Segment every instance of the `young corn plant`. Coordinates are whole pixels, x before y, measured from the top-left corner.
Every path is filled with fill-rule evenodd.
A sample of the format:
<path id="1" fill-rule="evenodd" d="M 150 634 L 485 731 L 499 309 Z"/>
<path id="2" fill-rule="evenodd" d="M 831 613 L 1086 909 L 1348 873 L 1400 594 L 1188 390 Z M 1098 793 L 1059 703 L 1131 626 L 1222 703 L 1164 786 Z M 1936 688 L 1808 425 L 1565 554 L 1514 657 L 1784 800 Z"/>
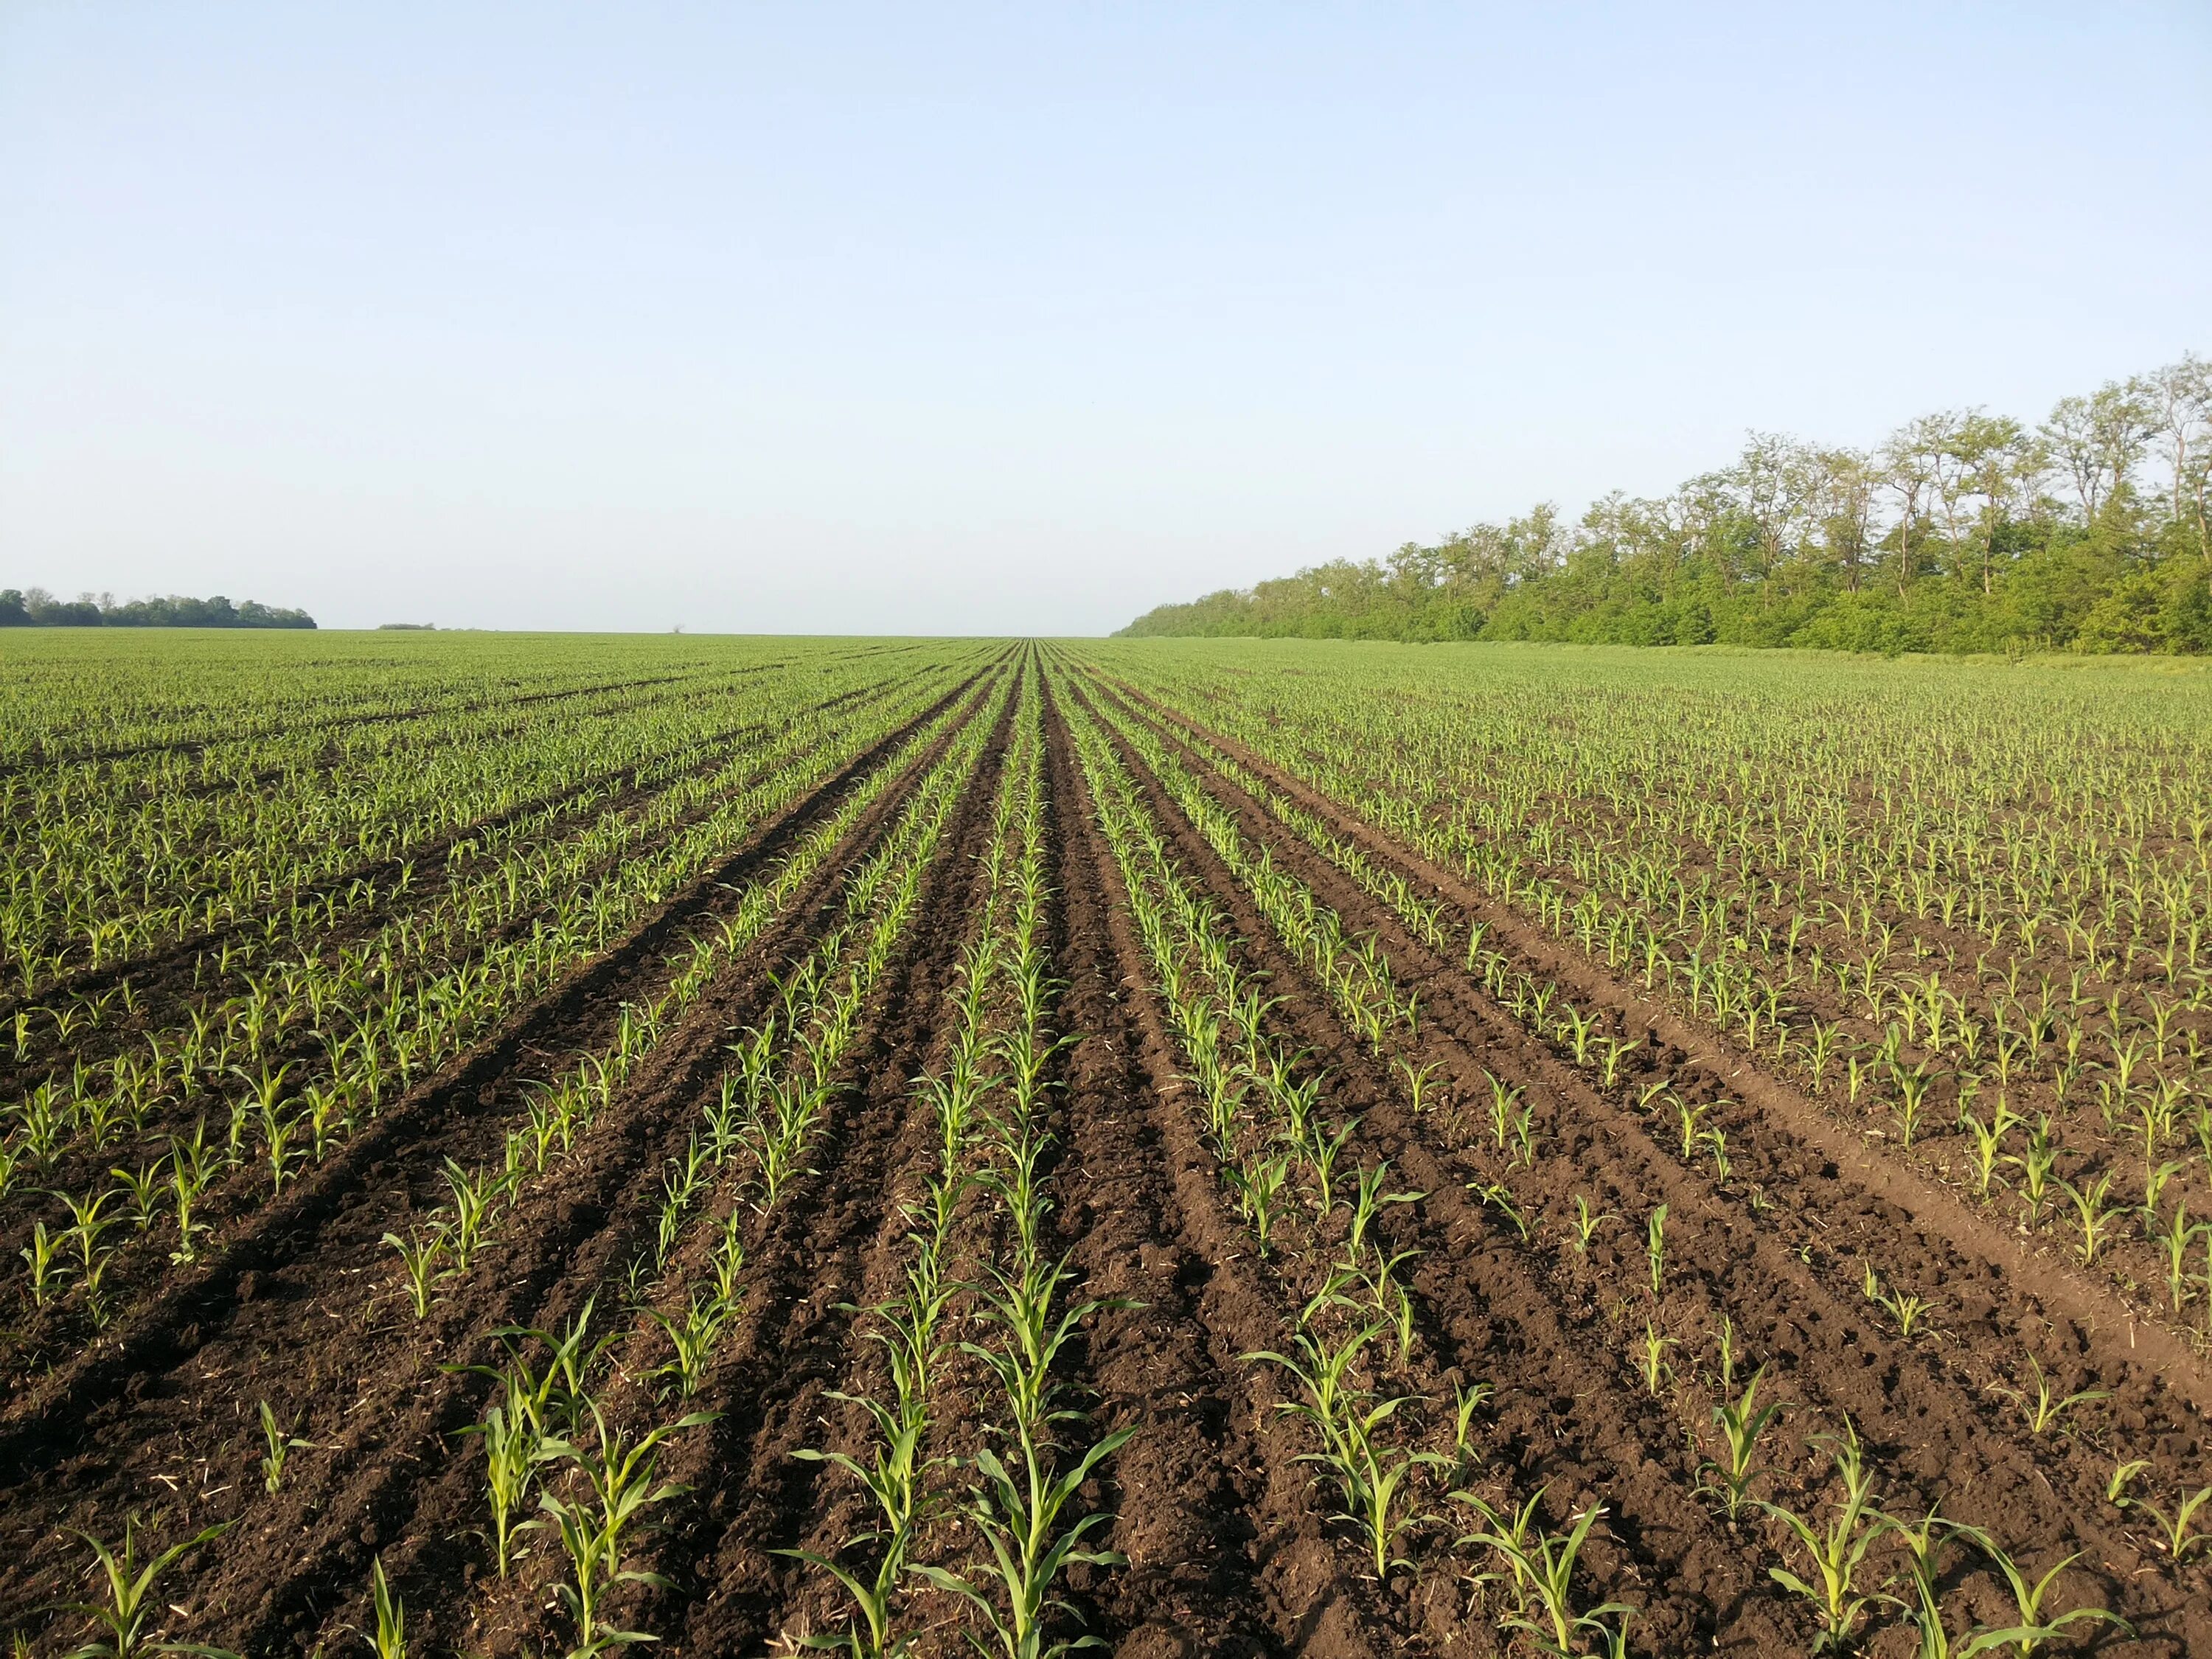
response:
<path id="1" fill-rule="evenodd" d="M 258 1405 L 258 1415 L 266 1449 L 260 1465 L 264 1476 L 265 1491 L 273 1494 L 280 1489 L 284 1469 L 291 1451 L 314 1449 L 313 1443 L 283 1429 L 270 1405 L 264 1400 Z"/>
<path id="2" fill-rule="evenodd" d="M 1050 1638 L 1048 1626 L 1054 1613 L 1073 1613 L 1070 1605 L 1053 1594 L 1055 1584 L 1070 1565 L 1119 1565 L 1127 1561 L 1118 1552 L 1089 1548 L 1083 1540 L 1112 1516 L 1096 1511 L 1069 1521 L 1066 1518 L 1082 1486 L 1097 1467 L 1126 1443 L 1135 1430 L 1127 1427 L 1105 1436 L 1065 1468 L 1055 1471 L 1048 1450 L 1017 1419 L 1014 1436 L 1018 1454 L 1012 1472 L 994 1450 L 984 1449 L 973 1462 L 981 1480 L 973 1489 L 964 1514 L 978 1528 L 990 1550 L 992 1571 L 981 1585 L 954 1570 L 924 1564 L 914 1569 L 937 1586 L 969 1601 L 982 1617 L 990 1639 L 972 1638 L 980 1650 L 1009 1659 L 1056 1659 L 1079 1643 Z"/>
<path id="3" fill-rule="evenodd" d="M 538 1523 L 516 1520 L 525 1510 L 539 1468 L 556 1457 L 560 1443 L 549 1441 L 531 1401 L 511 1384 L 506 1402 L 488 1407 L 483 1421 L 459 1431 L 481 1437 L 486 1457 L 485 1486 L 493 1516 L 492 1541 L 495 1569 L 501 1578 L 507 1577 L 514 1561 L 516 1533 Z"/>
<path id="4" fill-rule="evenodd" d="M 1868 1608 L 1877 1602 L 1877 1594 L 1861 1587 L 1860 1579 L 1870 1548 L 1895 1524 L 1881 1512 L 1856 1432 L 1847 1423 L 1844 1437 L 1815 1436 L 1814 1443 L 1828 1446 L 1843 1490 L 1825 1526 L 1818 1526 L 1783 1506 L 1763 1499 L 1752 1500 L 1789 1530 L 1802 1550 L 1808 1564 L 1809 1579 L 1783 1567 L 1769 1568 L 1769 1577 L 1809 1603 L 1820 1626 L 1814 1652 L 1842 1652 L 1851 1644 Z"/>
<path id="5" fill-rule="evenodd" d="M 1996 1167 L 2004 1159 L 2003 1146 L 2007 1134 L 2022 1121 L 2009 1110 L 2004 1092 L 2001 1091 L 1990 1120 L 1985 1123 L 1978 1114 L 1967 1109 L 1962 1103 L 1960 1126 L 1968 1131 L 1978 1195 L 1987 1199 L 1993 1182 L 1998 1180 Z"/>
<path id="6" fill-rule="evenodd" d="M 647 1374 L 651 1378 L 668 1377 L 680 1398 L 691 1398 L 703 1382 L 714 1351 L 726 1328 L 739 1311 L 739 1305 L 707 1286 L 695 1286 L 682 1312 L 675 1316 L 648 1309 L 648 1316 L 660 1328 L 671 1345 L 672 1358 Z"/>
<path id="7" fill-rule="evenodd" d="M 2027 1363 L 2033 1379 L 2033 1398 L 2024 1389 L 1992 1382 L 1987 1390 L 2013 1401 L 2020 1408 L 2032 1434 L 2039 1439 L 2057 1427 L 2066 1413 L 2081 1406 L 2110 1397 L 2109 1391 L 2087 1389 L 2062 1396 L 2057 1394 L 2035 1355 L 2027 1355 Z"/>
<path id="8" fill-rule="evenodd" d="M 1408 1397 L 1395 1397 L 1356 1406 L 1343 1415 L 1340 1433 L 1325 1452 L 1302 1454 L 1300 1460 L 1322 1464 L 1335 1483 L 1343 1508 L 1337 1514 L 1356 1529 L 1379 1583 L 1387 1579 L 1395 1568 L 1413 1565 L 1397 1551 L 1400 1538 L 1436 1520 L 1434 1516 L 1408 1513 L 1404 1500 L 1409 1490 L 1405 1484 L 1413 1469 L 1421 1467 L 1449 1468 L 1449 1461 L 1438 1454 L 1388 1444 L 1379 1432 Z"/>
<path id="9" fill-rule="evenodd" d="M 1897 1095 L 1894 1110 L 1901 1145 L 1910 1151 L 1935 1080 L 1924 1060 L 1908 1069 L 1893 1061 L 1892 1079 Z"/>
<path id="10" fill-rule="evenodd" d="M 2142 1498 L 2130 1499 L 2131 1506 L 2142 1510 L 2158 1523 L 2160 1543 L 2167 1549 L 2170 1558 L 2177 1563 L 2185 1561 L 2195 1553 L 2212 1547 L 2212 1529 L 2198 1528 L 2196 1516 L 2212 1502 L 2212 1485 L 2191 1493 L 2181 1495 L 2172 1511 Z"/>
<path id="11" fill-rule="evenodd" d="M 1572 1224 L 1572 1243 L 1578 1255 L 1585 1255 L 1599 1227 L 1619 1218 L 1610 1213 L 1601 1213 L 1595 1211 L 1587 1197 L 1578 1194 L 1574 1198 L 1577 1215 Z"/>
<path id="12" fill-rule="evenodd" d="M 2190 1223 L 2186 1199 L 2178 1200 L 2171 1220 L 2159 1223 L 2154 1209 L 2146 1228 L 2165 1260 L 2166 1285 L 2172 1311 L 2179 1314 L 2197 1293 L 2189 1274 L 2189 1254 L 2191 1245 L 2204 1238 L 2212 1238 L 2212 1223 Z"/>
<path id="13" fill-rule="evenodd" d="M 1664 1358 L 1668 1349 L 1679 1346 L 1678 1340 L 1660 1334 L 1650 1320 L 1647 1318 L 1639 1359 L 1639 1364 L 1648 1393 L 1655 1399 L 1660 1396 L 1674 1371 Z"/>
<path id="14" fill-rule="evenodd" d="M 1404 1086 L 1410 1109 L 1418 1115 L 1424 1111 L 1427 1104 L 1434 1075 L 1442 1069 L 1438 1063 L 1431 1060 L 1416 1068 L 1407 1059 L 1399 1058 L 1393 1064 Z"/>
<path id="15" fill-rule="evenodd" d="M 992 1267 L 999 1288 L 983 1294 L 983 1316 L 1002 1332 L 1003 1346 L 995 1348 L 963 1341 L 961 1351 L 982 1362 L 994 1376 L 1014 1417 L 1042 1437 L 1057 1415 L 1053 1407 L 1060 1389 L 1052 1372 L 1053 1362 L 1083 1319 L 1105 1303 L 1088 1302 L 1063 1310 L 1056 1322 L 1053 1317 L 1054 1297 L 1068 1275 L 1065 1264 L 1033 1260 L 1018 1274 L 1007 1275 Z"/>
<path id="16" fill-rule="evenodd" d="M 1886 1310 L 1896 1325 L 1900 1337 L 1908 1340 L 1923 1316 L 1931 1310 L 1934 1304 L 1919 1296 L 1890 1290 L 1884 1284 L 1870 1261 L 1863 1263 L 1862 1291 L 1866 1298 Z"/>
<path id="17" fill-rule="evenodd" d="M 1494 1385 L 1485 1381 L 1467 1384 L 1454 1382 L 1453 1453 L 1450 1466 L 1455 1472 L 1463 1473 L 1473 1465 L 1474 1452 L 1473 1439 L 1474 1414 L 1495 1395 Z"/>
<path id="18" fill-rule="evenodd" d="M 155 1583 L 183 1557 L 227 1532 L 234 1522 L 212 1526 L 168 1548 L 142 1565 L 137 1556 L 137 1519 L 128 1516 L 121 1550 L 113 1550 L 90 1533 L 75 1532 L 92 1550 L 107 1594 L 105 1601 L 64 1602 L 56 1610 L 81 1614 L 93 1621 L 95 1634 L 71 1652 L 68 1659 L 151 1659 L 151 1656 L 180 1654 L 200 1656 L 202 1659 L 239 1659 L 227 1650 L 202 1644 L 169 1640 L 152 1626 L 161 1612 L 174 1610 L 155 1596 Z"/>
<path id="19" fill-rule="evenodd" d="M 1698 1465 L 1698 1493 L 1718 1498 L 1730 1522 L 1736 1521 L 1745 1503 L 1751 1500 L 1751 1486 L 1766 1471 L 1759 1464 L 1758 1455 L 1759 1438 L 1786 1407 L 1778 1401 L 1759 1407 L 1756 1397 L 1765 1370 L 1762 1365 L 1748 1380 L 1740 1397 L 1716 1407 L 1711 1415 L 1722 1435 L 1722 1455 Z"/>
<path id="20" fill-rule="evenodd" d="M 1474 1192 L 1486 1206 L 1497 1209 L 1514 1228 L 1524 1244 L 1532 1239 L 1532 1224 L 1524 1211 L 1520 1207 L 1510 1187 L 1503 1182 L 1486 1182 L 1479 1180 L 1468 1184 L 1468 1190 Z"/>
<path id="21" fill-rule="evenodd" d="M 1603 1504 L 1593 1504 L 1572 1519 L 1566 1531 L 1550 1534 L 1533 1524 L 1533 1516 L 1545 1489 L 1540 1488 L 1517 1516 L 1517 1524 L 1506 1524 L 1487 1506 L 1467 1495 L 1489 1524 L 1461 1540 L 1462 1545 L 1486 1548 L 1507 1566 L 1520 1601 L 1520 1611 L 1500 1620 L 1500 1628 L 1525 1633 L 1547 1659 L 1572 1659 L 1585 1632 L 1605 1644 L 1607 1651 L 1624 1651 L 1626 1630 L 1636 1610 L 1626 1604 L 1610 1601 L 1577 1613 L 1571 1597 L 1572 1573 L 1591 1530 L 1606 1512 Z"/>
<path id="22" fill-rule="evenodd" d="M 1496 1146 L 1500 1152 L 1505 1149 L 1517 1116 L 1526 1115 L 1526 1109 L 1521 1103 L 1522 1091 L 1518 1085 L 1510 1087 L 1493 1073 L 1485 1071 L 1492 1091 L 1491 1109 Z"/>
<path id="23" fill-rule="evenodd" d="M 380 1241 L 393 1249 L 400 1257 L 415 1316 L 419 1320 L 428 1317 L 448 1246 L 445 1233 L 434 1231 L 427 1239 L 412 1230 L 405 1238 L 388 1231 Z"/>
<path id="24" fill-rule="evenodd" d="M 2059 1575 L 2078 1557 L 2071 1554 L 2054 1565 L 2039 1578 L 2034 1578 L 1984 1534 L 1976 1539 L 1984 1557 L 1998 1571 L 2014 1604 L 2019 1626 L 2013 1642 L 2018 1653 L 2025 1656 L 2071 1625 L 2084 1621 L 2108 1624 L 2124 1634 L 2130 1629 L 2126 1621 L 2106 1608 L 2082 1606 L 2046 1620 L 2042 1604 Z"/>
<path id="25" fill-rule="evenodd" d="M 372 1562 L 371 1603 L 375 1620 L 374 1632 L 361 1632 L 379 1659 L 408 1659 L 409 1650 L 404 1601 L 391 1588 L 380 1556 Z"/>
<path id="26" fill-rule="evenodd" d="M 912 1635 L 893 1635 L 895 1593 L 911 1571 L 910 1559 L 917 1528 L 925 1518 L 928 1475 L 943 1460 L 927 1458 L 923 1450 L 927 1425 L 926 1389 L 910 1367 L 896 1364 L 901 1346 L 886 1340 L 895 1360 L 893 1401 L 839 1395 L 830 1397 L 860 1405 L 876 1425 L 873 1456 L 866 1465 L 847 1453 L 804 1449 L 793 1455 L 806 1461 L 830 1462 L 851 1474 L 870 1498 L 883 1519 L 880 1526 L 848 1539 L 841 1553 L 874 1549 L 874 1567 L 848 1567 L 837 1560 L 803 1550 L 780 1551 L 829 1571 L 851 1599 L 857 1617 L 842 1635 L 810 1638 L 810 1646 L 847 1652 L 852 1659 L 893 1659 L 912 1645 Z"/>
<path id="27" fill-rule="evenodd" d="M 2021 1154 L 2008 1155 L 2006 1161 L 2019 1170 L 2026 1223 L 2032 1231 L 2039 1224 L 2056 1179 L 2054 1172 L 2060 1150 L 2051 1133 L 2051 1120 L 2046 1113 L 2029 1131 L 2026 1148 Z"/>
<path id="28" fill-rule="evenodd" d="M 570 1578 L 558 1586 L 559 1597 L 573 1619 L 578 1647 L 592 1651 L 651 1638 L 640 1632 L 618 1630 L 603 1617 L 605 1597 L 626 1582 L 664 1587 L 660 1575 L 623 1566 L 626 1534 L 647 1510 L 688 1490 L 673 1483 L 655 1483 L 660 1445 L 677 1433 L 715 1421 L 717 1413 L 694 1413 L 635 1437 L 621 1429 L 610 1429 L 596 1401 L 584 1402 L 593 1427 L 588 1443 L 552 1443 L 548 1449 L 574 1464 L 584 1492 L 573 1498 L 542 1492 L 538 1508 L 550 1518 L 569 1561 Z"/>
<path id="29" fill-rule="evenodd" d="M 2062 1179 L 2056 1183 L 2075 1206 L 2082 1235 L 2078 1252 L 2084 1265 L 2094 1265 L 2106 1241 L 2106 1235 L 2124 1212 L 2123 1206 L 2112 1203 L 2107 1197 L 2113 1176 L 2109 1170 L 2093 1184 L 2086 1181 L 2079 1186 Z"/>
<path id="30" fill-rule="evenodd" d="M 35 1307 L 46 1307 L 58 1293 L 62 1270 L 58 1266 L 64 1240 L 61 1235 L 50 1233 L 43 1218 L 33 1222 L 30 1244 L 22 1247 L 18 1253 L 29 1267 L 29 1283 Z"/>
<path id="31" fill-rule="evenodd" d="M 1283 1213 L 1283 1194 L 1291 1174 L 1291 1158 L 1286 1152 L 1270 1158 L 1253 1158 L 1224 1166 L 1223 1176 L 1237 1195 L 1241 1214 L 1252 1230 L 1261 1257 L 1269 1255 L 1273 1229 Z"/>

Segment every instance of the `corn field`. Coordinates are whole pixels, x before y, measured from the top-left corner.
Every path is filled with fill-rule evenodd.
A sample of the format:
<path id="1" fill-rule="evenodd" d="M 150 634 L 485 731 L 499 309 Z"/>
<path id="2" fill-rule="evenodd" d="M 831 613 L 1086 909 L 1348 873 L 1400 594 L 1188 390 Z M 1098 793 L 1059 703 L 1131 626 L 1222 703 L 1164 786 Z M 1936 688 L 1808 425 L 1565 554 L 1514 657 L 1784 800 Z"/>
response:
<path id="1" fill-rule="evenodd" d="M 1126 1655 L 2191 1655 L 2212 1644 L 2212 679 L 2188 668 L 1316 643 L 55 634 L 0 657 L 0 1620 L 19 1655 L 591 1655 L 646 1643 L 675 1654 Z"/>

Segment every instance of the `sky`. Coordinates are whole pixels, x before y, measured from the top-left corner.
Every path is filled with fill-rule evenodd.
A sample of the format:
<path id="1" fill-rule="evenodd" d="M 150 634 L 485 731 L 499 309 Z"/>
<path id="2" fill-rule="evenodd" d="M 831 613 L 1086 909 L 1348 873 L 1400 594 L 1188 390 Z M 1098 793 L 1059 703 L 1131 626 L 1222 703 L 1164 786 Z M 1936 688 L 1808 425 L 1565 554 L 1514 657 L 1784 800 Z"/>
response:
<path id="1" fill-rule="evenodd" d="M 2205 4 L 1407 5 L 269 4 L 241 0 L 0 0 L 0 586 L 225 595 L 307 608 L 324 625 L 826 633 L 1102 634 L 1157 604 L 1393 547 L 1553 499 L 1572 511 L 1612 488 L 1652 495 L 1729 459 L 1750 428 L 1865 445 L 1920 411 L 1972 405 L 2037 418 L 2057 397 L 2212 348 L 2212 7 Z"/>

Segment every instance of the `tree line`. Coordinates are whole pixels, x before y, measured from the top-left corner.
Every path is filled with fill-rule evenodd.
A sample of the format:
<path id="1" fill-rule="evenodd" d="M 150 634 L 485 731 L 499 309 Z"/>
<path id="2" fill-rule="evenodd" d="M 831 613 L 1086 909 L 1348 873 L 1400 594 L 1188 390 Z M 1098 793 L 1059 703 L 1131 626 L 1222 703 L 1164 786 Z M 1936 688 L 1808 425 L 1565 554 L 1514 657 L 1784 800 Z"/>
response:
<path id="1" fill-rule="evenodd" d="M 0 590 L 0 627 L 183 627 L 248 629 L 316 629 L 315 620 L 302 610 L 270 607 L 249 599 L 234 605 L 227 597 L 218 595 L 204 599 L 176 595 L 150 597 L 119 604 L 110 595 L 82 594 L 76 601 L 61 601 L 40 587 Z"/>
<path id="2" fill-rule="evenodd" d="M 1609 494 L 1573 520 L 1547 502 L 1502 525 L 1480 523 L 1429 546 L 1409 543 L 1383 560 L 1340 561 L 1149 612 L 1121 631 L 1123 635 L 1217 635 L 1809 647 L 1887 652 L 2212 652 L 2212 529 L 2208 528 L 2208 472 L 2212 471 L 2212 365 L 2191 354 L 2172 365 L 2063 399 L 2036 426 L 1976 409 L 1927 415 L 1906 422 L 1875 449 L 1832 448 L 1754 431 L 1735 462 L 1655 499 Z"/>

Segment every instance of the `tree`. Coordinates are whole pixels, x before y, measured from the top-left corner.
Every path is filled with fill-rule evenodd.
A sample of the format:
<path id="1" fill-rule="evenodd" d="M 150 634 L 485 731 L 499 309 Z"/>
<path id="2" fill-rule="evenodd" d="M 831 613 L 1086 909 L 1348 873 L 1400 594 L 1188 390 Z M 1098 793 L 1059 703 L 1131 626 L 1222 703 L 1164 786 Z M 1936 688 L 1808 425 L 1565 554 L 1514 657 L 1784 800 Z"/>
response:
<path id="1" fill-rule="evenodd" d="M 1923 523 L 1925 505 L 1933 481 L 1933 453 L 1938 434 L 1929 427 L 1932 417 L 1922 417 L 1893 433 L 1881 452 L 1881 485 L 1893 497 L 1897 507 L 1895 575 L 1899 599 L 1905 599 L 1917 573 L 1921 557 L 1915 538 Z"/>
<path id="2" fill-rule="evenodd" d="M 1973 409 L 1927 414 L 1899 428 L 1872 454 L 1753 431 L 1734 461 L 1654 500 L 1604 495 L 1570 525 L 1549 502 L 1504 523 L 1478 523 L 1428 546 L 1409 543 L 1384 560 L 1338 561 L 1275 581 L 1147 614 L 1131 631 L 1606 641 L 1635 643 L 1795 644 L 1865 650 L 1987 650 L 2027 641 L 2083 649 L 2212 651 L 2212 366 L 2192 355 L 2154 373 L 2060 402 L 2039 428 Z"/>
<path id="3" fill-rule="evenodd" d="M 2212 566 L 2212 536 L 2207 533 L 2207 471 L 2212 471 L 2212 364 L 2191 354 L 2130 384 L 2136 398 L 2149 413 L 2153 422 L 2149 436 L 2161 440 L 2169 471 L 2171 514 L 2175 522 L 2192 524 L 2201 559 Z"/>
<path id="4" fill-rule="evenodd" d="M 1841 574 L 1846 592 L 1856 593 L 1872 548 L 1877 496 L 1883 478 L 1880 465 L 1866 453 L 1849 449 L 1814 451 L 1809 458 L 1816 475 L 1813 512 L 1817 518 L 1827 562 Z"/>

